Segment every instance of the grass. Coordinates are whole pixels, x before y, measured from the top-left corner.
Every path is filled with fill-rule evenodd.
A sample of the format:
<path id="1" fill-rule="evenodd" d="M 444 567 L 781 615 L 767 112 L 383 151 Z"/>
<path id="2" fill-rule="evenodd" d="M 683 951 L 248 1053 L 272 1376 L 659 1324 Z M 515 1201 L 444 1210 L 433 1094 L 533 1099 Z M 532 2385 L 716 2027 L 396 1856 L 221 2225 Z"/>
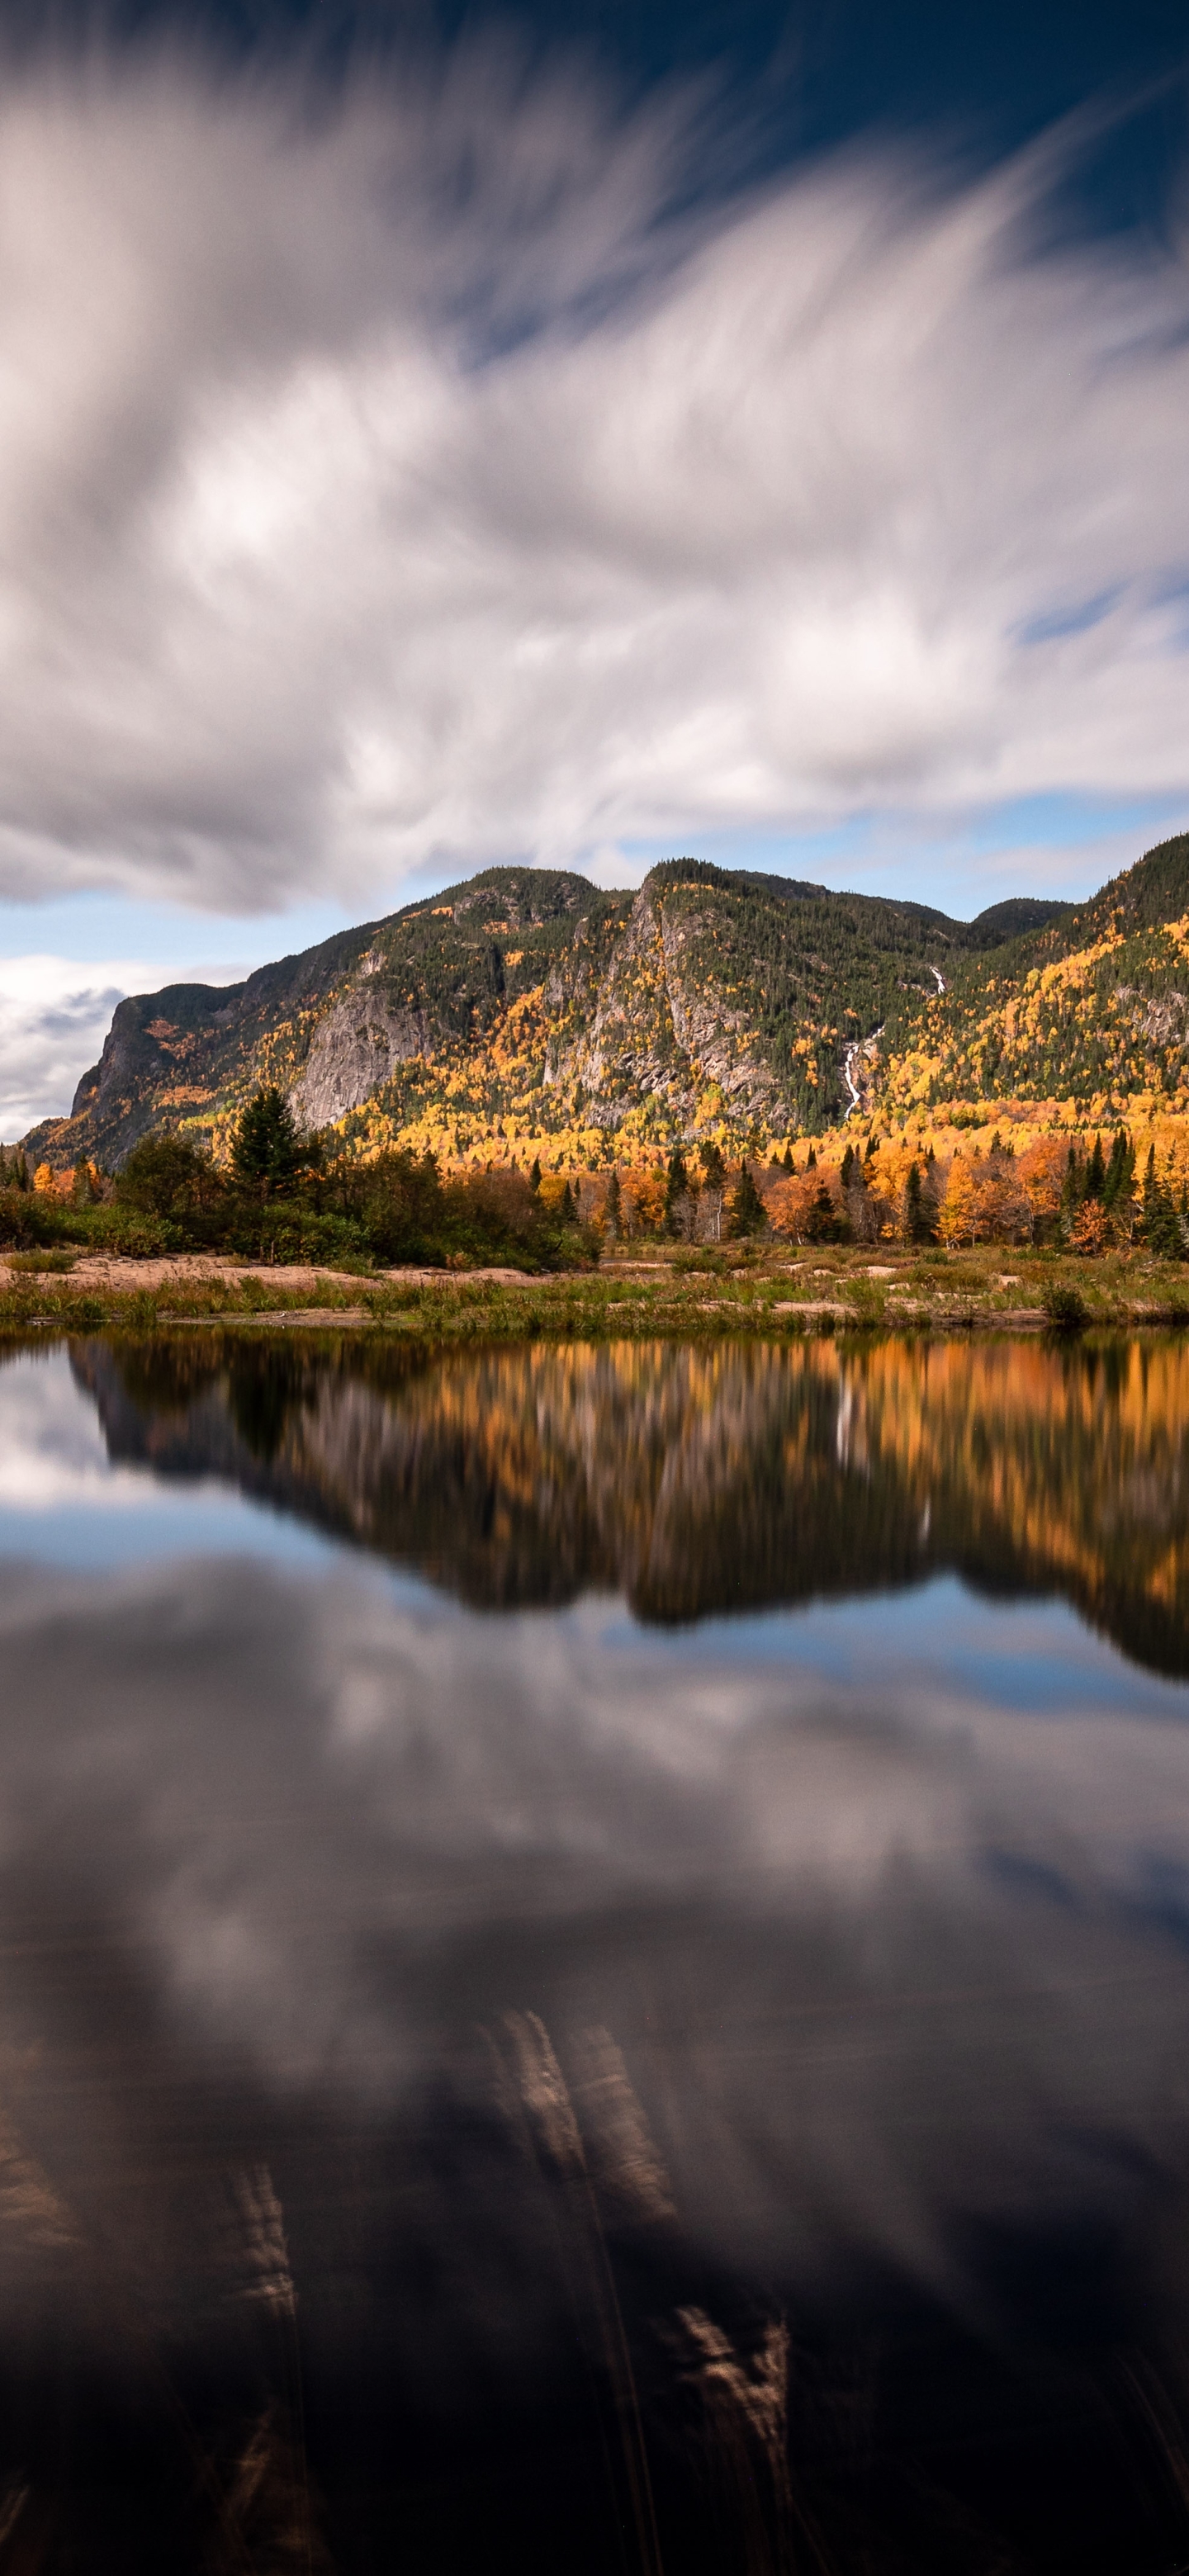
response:
<path id="1" fill-rule="evenodd" d="M 90 1291 L 23 1263 L 10 1265 L 9 1285 L 0 1291 L 0 1332 L 44 1327 L 86 1332 L 111 1324 L 144 1330 L 191 1322 L 344 1321 L 441 1343 L 480 1339 L 712 1337 L 753 1333 L 781 1337 L 801 1331 L 928 1331 L 1027 1328 L 1189 1323 L 1189 1271 L 1133 1253 L 1092 1262 L 995 1246 L 957 1253 L 822 1248 L 795 1255 L 765 1247 L 730 1247 L 706 1257 L 651 1244 L 597 1271 L 552 1274 L 510 1285 L 445 1272 L 427 1282 L 381 1278 L 321 1281 L 305 1291 L 249 1273 L 229 1280 L 175 1281 L 138 1289 L 132 1264 L 127 1283 Z"/>

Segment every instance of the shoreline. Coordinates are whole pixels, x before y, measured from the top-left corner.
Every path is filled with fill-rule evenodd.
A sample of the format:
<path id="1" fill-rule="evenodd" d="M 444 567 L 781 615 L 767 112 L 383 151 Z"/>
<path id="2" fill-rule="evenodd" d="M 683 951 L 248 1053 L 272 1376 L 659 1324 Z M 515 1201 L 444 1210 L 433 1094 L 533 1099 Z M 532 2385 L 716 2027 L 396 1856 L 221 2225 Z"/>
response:
<path id="1" fill-rule="evenodd" d="M 144 1261 L 86 1256 L 61 1273 L 0 1259 L 0 1337 L 36 1331 L 227 1329 L 379 1331 L 434 1342 L 470 1340 L 792 1337 L 849 1334 L 1032 1336 L 1061 1327 L 1051 1303 L 1055 1296 L 1073 1304 L 1064 1325 L 1127 1333 L 1189 1326 L 1189 1276 L 1179 1269 L 1122 1256 L 1093 1263 L 1047 1254 L 1017 1253 L 1013 1270 L 999 1269 L 1002 1246 L 985 1255 L 929 1253 L 881 1263 L 847 1249 L 792 1260 L 741 1247 L 713 1256 L 651 1246 L 647 1257 L 610 1260 L 593 1270 L 532 1275 L 512 1270 L 350 1272 L 228 1263 L 196 1255 Z"/>

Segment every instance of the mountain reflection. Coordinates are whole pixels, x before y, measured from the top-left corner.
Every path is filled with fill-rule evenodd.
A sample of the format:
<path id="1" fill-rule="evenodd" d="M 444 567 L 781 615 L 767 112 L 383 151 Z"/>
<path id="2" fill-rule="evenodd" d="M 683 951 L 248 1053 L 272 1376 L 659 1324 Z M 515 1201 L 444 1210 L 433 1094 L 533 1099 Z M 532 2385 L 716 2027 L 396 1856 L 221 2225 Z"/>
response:
<path id="1" fill-rule="evenodd" d="M 372 1340 L 323 1344 L 205 1335 L 149 1343 L 89 1342 L 74 1349 L 75 1378 L 94 1398 L 112 1460 L 149 1463 L 162 1478 L 217 1477 L 422 1574 L 477 1607 L 560 1604 L 591 1588 L 622 1591 L 641 1620 L 674 1623 L 717 1612 L 908 1584 L 949 1568 L 984 1590 L 1060 1593 L 1139 1661 L 1174 1675 L 1189 1672 L 1189 1542 L 1185 1446 L 1189 1437 L 1189 1350 L 1179 1341 L 1059 1350 L 1038 1343 L 745 1346 L 540 1347 L 433 1357 Z"/>

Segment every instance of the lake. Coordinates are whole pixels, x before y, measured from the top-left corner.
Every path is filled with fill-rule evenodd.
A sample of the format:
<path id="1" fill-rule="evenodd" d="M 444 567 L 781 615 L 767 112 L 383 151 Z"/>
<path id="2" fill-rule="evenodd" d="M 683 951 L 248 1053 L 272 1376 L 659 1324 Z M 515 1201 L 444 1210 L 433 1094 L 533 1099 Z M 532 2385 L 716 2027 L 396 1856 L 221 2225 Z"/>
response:
<path id="1" fill-rule="evenodd" d="M 1172 2570 L 1189 2565 L 1189 1343 L 871 1342 L 421 1351 L 388 1336 L 209 1330 L 6 1346 L 0 1361 L 0 1955 L 0 2570 L 518 2571 L 518 2576 L 886 2576 Z"/>

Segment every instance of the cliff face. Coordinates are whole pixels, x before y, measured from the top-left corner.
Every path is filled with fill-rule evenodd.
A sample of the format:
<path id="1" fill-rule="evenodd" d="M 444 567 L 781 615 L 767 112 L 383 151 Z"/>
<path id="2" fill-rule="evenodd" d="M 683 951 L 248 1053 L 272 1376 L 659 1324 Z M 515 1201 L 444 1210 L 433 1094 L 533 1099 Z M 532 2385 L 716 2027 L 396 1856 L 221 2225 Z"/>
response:
<path id="1" fill-rule="evenodd" d="M 586 1151 L 652 1152 L 713 1132 L 738 1145 L 826 1126 L 882 1075 L 881 1033 L 893 1022 L 912 1031 L 963 960 L 983 960 L 998 942 L 1052 919 L 1063 907 L 1017 904 L 969 925 L 917 906 L 831 892 L 812 885 L 673 860 L 654 870 L 637 895 L 602 892 L 576 873 L 496 868 L 444 894 L 262 969 L 235 988 L 178 986 L 119 1005 L 99 1064 L 81 1078 L 69 1118 L 47 1121 L 24 1140 L 27 1152 L 61 1167 L 88 1156 L 113 1169 L 148 1129 L 181 1126 L 222 1154 L 243 1102 L 261 1080 L 280 1083 L 305 1125 L 337 1128 L 347 1146 L 364 1152 L 400 1139 L 460 1159 L 480 1147 L 502 1159 L 563 1136 L 587 1138 Z"/>

